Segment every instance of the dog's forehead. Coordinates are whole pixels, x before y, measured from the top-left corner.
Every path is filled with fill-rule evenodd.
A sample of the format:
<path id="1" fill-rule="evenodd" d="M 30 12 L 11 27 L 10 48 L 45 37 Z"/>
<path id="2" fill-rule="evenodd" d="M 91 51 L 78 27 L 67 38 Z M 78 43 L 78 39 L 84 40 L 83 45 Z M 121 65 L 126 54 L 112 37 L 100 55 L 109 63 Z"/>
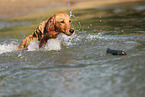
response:
<path id="1" fill-rule="evenodd" d="M 64 13 L 59 13 L 55 15 L 55 18 L 57 21 L 62 20 L 69 20 L 70 18 L 70 16 L 68 14 Z"/>

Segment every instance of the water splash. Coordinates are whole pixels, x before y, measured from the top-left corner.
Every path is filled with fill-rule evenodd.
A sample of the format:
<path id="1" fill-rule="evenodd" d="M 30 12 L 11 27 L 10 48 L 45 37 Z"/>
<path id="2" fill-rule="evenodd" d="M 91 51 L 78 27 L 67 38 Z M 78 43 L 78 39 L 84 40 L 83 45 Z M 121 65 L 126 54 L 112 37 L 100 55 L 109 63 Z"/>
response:
<path id="1" fill-rule="evenodd" d="M 0 54 L 7 52 L 10 52 L 15 50 L 16 46 L 17 45 L 13 45 L 12 43 L 8 44 L 0 44 Z"/>
<path id="2" fill-rule="evenodd" d="M 102 18 L 100 15 L 100 22 L 102 22 L 101 18 Z"/>
<path id="3" fill-rule="evenodd" d="M 95 40 L 99 41 L 98 40 L 104 41 L 108 40 L 106 41 L 114 41 L 114 40 L 118 41 L 122 40 L 123 43 L 128 44 L 125 42 L 128 38 L 129 37 L 115 36 L 105 35 L 104 37 L 103 33 L 92 34 L 86 35 L 82 35 L 84 36 L 80 35 L 78 36 L 75 34 L 71 36 L 68 36 L 62 33 L 61 34 L 60 33 L 56 39 L 49 39 L 47 43 L 43 48 L 39 48 L 39 41 L 31 41 L 29 46 L 28 47 L 28 51 L 40 51 L 38 50 L 45 51 L 49 51 L 53 50 L 58 51 L 62 49 L 62 46 L 66 46 L 64 47 L 69 48 L 75 45 L 82 43 L 82 41 L 97 41 Z M 19 42 L 16 42 L 16 45 L 14 45 L 11 43 L 4 43 L 3 41 L 3 44 L 0 44 L 0 54 L 7 52 L 9 52 L 14 51 L 17 46 L 18 44 L 19 46 Z"/>
<path id="4" fill-rule="evenodd" d="M 29 46 L 28 47 L 28 51 L 32 51 L 39 50 L 39 42 L 37 41 L 31 41 Z"/>
<path id="5" fill-rule="evenodd" d="M 68 0 L 68 6 L 70 9 L 70 0 Z"/>
<path id="6" fill-rule="evenodd" d="M 70 17 L 73 17 L 75 20 L 77 24 L 75 25 L 79 25 L 77 27 L 79 31 L 82 27 L 81 23 L 79 22 L 77 18 L 79 18 L 74 15 L 73 14 L 73 10 L 70 10 Z"/>
<path id="7" fill-rule="evenodd" d="M 68 0 L 68 4 L 67 2 L 68 6 L 68 7 L 70 14 L 71 19 L 73 17 L 75 19 L 76 23 L 79 23 L 75 25 L 79 25 L 76 27 L 80 30 L 82 27 L 81 23 L 79 22 L 77 18 L 78 18 L 80 17 L 75 17 L 77 16 L 73 15 L 73 9 L 70 8 L 70 4 L 71 6 L 70 1 L 71 0 Z"/>
<path id="8" fill-rule="evenodd" d="M 68 47 L 74 44 L 73 41 L 73 40 L 75 36 L 76 35 L 68 36 L 64 34 L 62 32 L 61 35 L 60 33 L 56 39 L 49 39 L 47 43 L 43 48 L 39 48 L 39 41 L 31 41 L 29 46 L 28 47 L 28 51 L 37 51 L 41 50 L 48 51 L 54 50 L 58 51 L 61 50 L 61 46 L 65 46 Z M 0 45 L 0 54 L 7 52 L 10 52 L 15 51 L 16 47 L 18 46 L 20 42 L 19 43 L 17 39 L 17 41 L 11 40 L 13 42 L 2 42 Z M 14 43 L 16 44 L 13 44 Z"/>
<path id="9" fill-rule="evenodd" d="M 86 36 L 78 36 L 75 34 L 71 36 L 68 36 L 62 33 L 61 34 L 60 33 L 56 39 L 49 39 L 47 43 L 43 48 L 39 48 L 39 41 L 31 41 L 29 46 L 28 47 L 28 51 L 38 51 L 40 50 L 45 51 L 49 51 L 53 50 L 58 51 L 62 49 L 62 46 L 66 46 L 64 47 L 68 48 L 77 44 L 81 42 L 79 41 L 83 41 L 84 39 L 88 41 L 88 40 L 90 41 L 100 39 L 106 40 L 111 39 L 111 40 L 113 39 L 117 39 L 113 37 L 102 36 L 104 35 L 102 33 L 94 34 L 90 34 Z M 19 46 L 19 42 L 18 41 L 14 43 L 17 45 L 13 45 L 12 43 L 4 43 L 3 41 L 3 44 L 0 44 L 0 54 L 7 52 L 9 52 L 14 51 L 17 46 L 18 44 Z"/>
<path id="10" fill-rule="evenodd" d="M 67 47 L 73 44 L 71 40 L 73 39 L 73 34 L 72 36 L 68 36 L 62 33 L 61 34 L 60 33 L 56 39 L 50 39 L 48 40 L 46 45 L 43 47 L 39 49 L 39 42 L 37 41 L 31 41 L 29 46 L 28 47 L 28 51 L 42 50 L 47 51 L 56 50 L 57 51 L 61 50 L 61 47 L 62 45 Z"/>
<path id="11" fill-rule="evenodd" d="M 100 33 L 93 35 L 94 34 L 90 34 L 85 38 L 89 40 L 90 39 L 91 40 L 98 39 L 102 38 L 102 33 Z"/>
<path id="12" fill-rule="evenodd" d="M 70 10 L 70 17 L 75 17 L 73 18 L 78 19 L 74 16 L 76 15 L 73 15 L 73 10 Z"/>
<path id="13" fill-rule="evenodd" d="M 41 49 L 49 51 L 51 50 L 55 50 L 57 51 L 61 50 L 61 42 L 58 38 L 56 39 L 52 39 L 48 40 L 46 46 L 45 44 L 44 48 Z"/>

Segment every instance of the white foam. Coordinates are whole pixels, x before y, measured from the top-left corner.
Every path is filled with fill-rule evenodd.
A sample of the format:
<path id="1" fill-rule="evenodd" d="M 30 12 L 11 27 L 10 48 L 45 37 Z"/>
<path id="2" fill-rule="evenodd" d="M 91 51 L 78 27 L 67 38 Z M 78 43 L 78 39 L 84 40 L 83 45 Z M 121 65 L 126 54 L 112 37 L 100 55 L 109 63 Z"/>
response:
<path id="1" fill-rule="evenodd" d="M 102 34 L 100 33 L 99 33 L 96 35 L 89 34 L 86 38 L 87 39 L 92 39 L 90 40 L 99 39 L 97 38 L 101 39 L 102 38 Z"/>
<path id="2" fill-rule="evenodd" d="M 62 33 L 61 35 L 60 33 L 56 39 L 50 39 L 48 40 L 46 45 L 40 49 L 39 48 L 39 42 L 35 41 L 31 41 L 29 46 L 28 47 L 28 51 L 43 50 L 49 51 L 52 50 L 57 50 L 55 51 L 61 50 L 61 45 L 63 45 L 68 46 L 72 44 L 72 42 L 71 41 L 73 36 L 68 36 Z"/>
<path id="3" fill-rule="evenodd" d="M 37 41 L 31 41 L 29 46 L 28 47 L 28 51 L 32 51 L 39 50 L 39 42 Z"/>
<path id="4" fill-rule="evenodd" d="M 56 39 L 50 39 L 48 40 L 46 45 L 44 46 L 44 50 L 50 51 L 51 50 L 57 50 L 55 51 L 61 50 L 61 42 L 58 38 Z"/>
<path id="5" fill-rule="evenodd" d="M 72 41 L 72 40 L 74 37 L 74 35 L 70 36 L 68 36 L 64 34 L 59 34 L 57 38 L 55 39 L 49 39 L 47 43 L 43 48 L 39 49 L 39 41 L 31 41 L 29 46 L 28 47 L 28 51 L 32 51 L 43 50 L 48 51 L 53 50 L 57 50 L 55 51 L 61 50 L 61 46 L 64 45 L 62 46 L 67 46 L 67 47 L 73 44 Z M 10 52 L 15 50 L 18 45 L 19 44 L 17 40 L 17 43 L 16 41 L 12 41 L 11 43 L 6 43 L 0 44 L 0 54 L 7 52 Z M 13 44 L 12 45 L 12 42 L 17 44 L 17 45 Z"/>
<path id="6" fill-rule="evenodd" d="M 0 44 L 0 54 L 7 52 L 10 52 L 15 50 L 16 46 L 17 45 L 13 45 L 12 43 L 8 44 Z"/>
<path id="7" fill-rule="evenodd" d="M 71 35 L 73 36 L 68 36 L 62 33 L 58 35 L 57 39 L 60 40 L 61 44 L 64 46 L 68 46 L 72 45 L 72 39 L 74 38 L 75 34 Z"/>

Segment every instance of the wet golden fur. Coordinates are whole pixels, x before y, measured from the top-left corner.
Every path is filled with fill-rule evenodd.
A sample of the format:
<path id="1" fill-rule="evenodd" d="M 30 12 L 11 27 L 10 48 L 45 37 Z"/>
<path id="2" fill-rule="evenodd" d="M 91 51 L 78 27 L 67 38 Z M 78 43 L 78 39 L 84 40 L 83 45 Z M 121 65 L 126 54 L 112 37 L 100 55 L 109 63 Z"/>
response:
<path id="1" fill-rule="evenodd" d="M 45 21 L 44 21 L 41 23 L 39 25 L 32 34 L 28 36 L 24 39 L 22 40 L 20 44 L 16 49 L 19 50 L 17 49 L 22 49 L 26 48 L 30 45 L 30 41 L 40 41 L 39 46 L 40 48 L 46 44 L 48 39 L 55 38 L 56 38 L 59 33 L 63 33 L 69 36 L 73 34 L 74 30 L 75 29 L 71 27 L 71 21 L 70 16 L 65 13 L 61 12 L 59 13 L 57 13 L 52 16 Z"/>

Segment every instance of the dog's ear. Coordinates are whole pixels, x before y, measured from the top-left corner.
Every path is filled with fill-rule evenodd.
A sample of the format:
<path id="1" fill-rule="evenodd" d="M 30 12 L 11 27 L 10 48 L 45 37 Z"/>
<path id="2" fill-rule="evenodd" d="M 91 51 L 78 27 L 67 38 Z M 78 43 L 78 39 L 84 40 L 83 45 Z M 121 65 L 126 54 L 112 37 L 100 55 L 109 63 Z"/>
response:
<path id="1" fill-rule="evenodd" d="M 55 31 L 55 21 L 54 16 L 53 16 L 49 18 L 45 26 L 44 33 L 46 32 Z"/>
<path id="2" fill-rule="evenodd" d="M 32 34 L 32 36 L 37 38 L 39 41 L 44 33 L 44 29 L 47 22 L 47 21 L 48 20 L 44 21 L 38 25 L 40 26 L 38 28 L 37 26 L 35 30 Z"/>
<path id="3" fill-rule="evenodd" d="M 55 23 L 54 16 L 51 16 L 51 17 L 47 19 L 47 20 L 42 22 L 42 23 L 39 24 L 39 29 L 42 33 L 51 32 L 49 31 L 54 31 L 55 29 Z"/>
<path id="4" fill-rule="evenodd" d="M 44 33 L 44 30 L 46 25 L 48 21 L 48 20 L 44 21 L 43 22 L 39 24 L 39 28 L 38 29 L 42 32 L 40 33 Z"/>

